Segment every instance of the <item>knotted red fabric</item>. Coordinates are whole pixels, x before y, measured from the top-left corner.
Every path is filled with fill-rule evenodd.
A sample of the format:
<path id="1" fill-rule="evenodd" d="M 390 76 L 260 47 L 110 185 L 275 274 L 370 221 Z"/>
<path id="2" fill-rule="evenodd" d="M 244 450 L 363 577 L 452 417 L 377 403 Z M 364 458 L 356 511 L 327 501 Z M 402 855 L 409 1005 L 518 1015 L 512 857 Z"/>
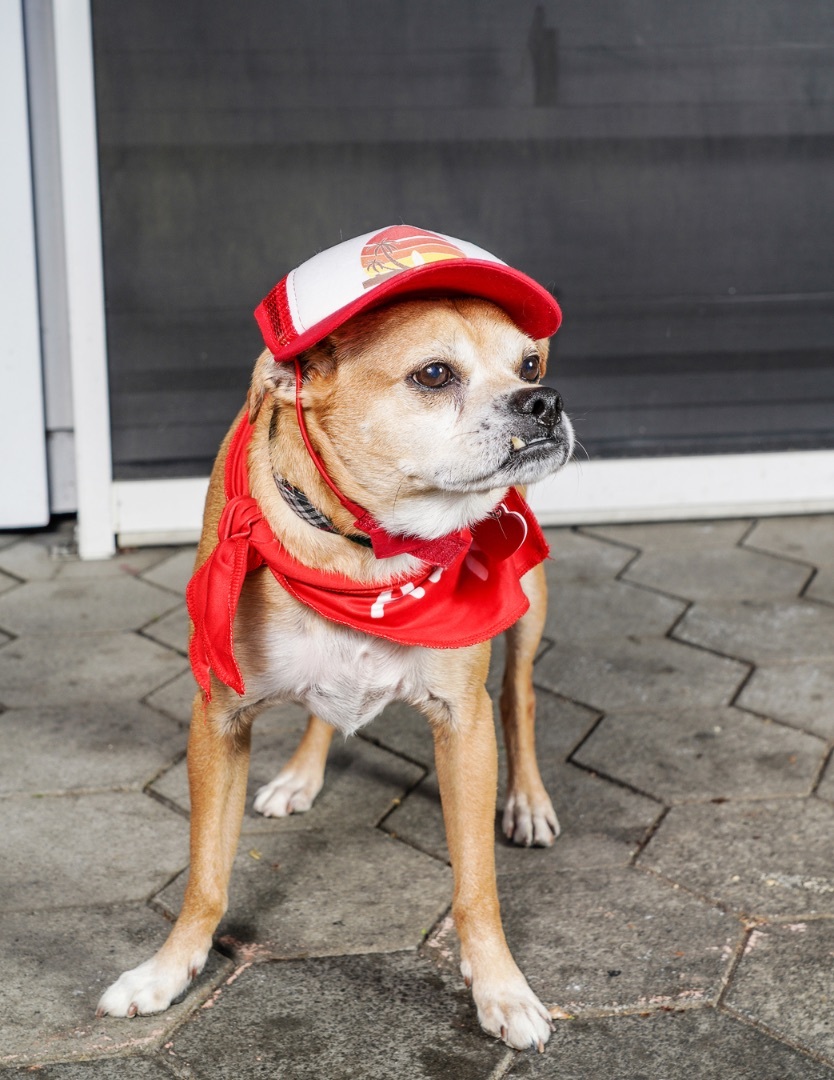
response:
<path id="1" fill-rule="evenodd" d="M 186 591 L 187 606 L 194 628 L 190 646 L 191 665 L 197 682 L 210 698 L 211 673 L 242 696 L 246 688 L 234 654 L 234 620 L 246 574 L 266 566 L 283 588 L 303 604 L 333 622 L 404 645 L 434 648 L 461 648 L 487 640 L 508 628 L 527 611 L 529 603 L 519 583 L 522 576 L 548 556 L 549 550 L 534 514 L 516 490 L 511 488 L 491 516 L 464 533 L 470 542 L 447 567 L 427 565 L 415 574 L 396 577 L 387 583 L 363 584 L 338 574 L 322 572 L 296 561 L 275 536 L 248 488 L 247 457 L 252 428 L 244 415 L 232 439 L 225 467 L 226 504 L 218 526 L 218 544 L 190 581 Z"/>

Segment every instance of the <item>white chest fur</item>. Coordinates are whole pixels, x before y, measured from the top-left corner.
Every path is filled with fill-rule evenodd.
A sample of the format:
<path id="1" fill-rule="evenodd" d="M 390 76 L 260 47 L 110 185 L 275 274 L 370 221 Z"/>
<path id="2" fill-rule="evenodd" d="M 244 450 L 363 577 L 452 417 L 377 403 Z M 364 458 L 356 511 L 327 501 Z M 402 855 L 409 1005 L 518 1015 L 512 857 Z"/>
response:
<path id="1" fill-rule="evenodd" d="M 303 703 L 317 716 L 345 734 L 351 734 L 372 720 L 392 700 L 404 700 L 416 703 L 428 697 L 426 649 L 401 645 L 330 622 L 312 612 L 299 608 L 282 613 L 266 625 L 254 643 L 250 632 L 237 654 L 246 682 L 244 705 L 264 700 L 293 700 Z"/>

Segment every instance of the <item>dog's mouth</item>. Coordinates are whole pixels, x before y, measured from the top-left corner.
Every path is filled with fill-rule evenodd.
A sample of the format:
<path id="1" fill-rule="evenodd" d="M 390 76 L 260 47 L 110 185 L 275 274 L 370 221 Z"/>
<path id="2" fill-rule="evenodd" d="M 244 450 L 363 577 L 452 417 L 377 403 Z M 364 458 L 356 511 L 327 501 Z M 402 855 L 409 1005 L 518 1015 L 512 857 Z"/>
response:
<path id="1" fill-rule="evenodd" d="M 551 451 L 562 443 L 562 437 L 552 434 L 525 440 L 515 434 L 511 439 L 511 451 L 506 461 L 510 462 L 521 457 L 525 459 L 543 449 L 547 452 Z"/>
<path id="2" fill-rule="evenodd" d="M 510 451 L 499 467 L 499 472 L 525 470 L 530 466 L 550 464 L 558 468 L 567 460 L 571 451 L 571 441 L 561 429 L 553 432 L 526 439 L 518 435 L 512 435 Z"/>

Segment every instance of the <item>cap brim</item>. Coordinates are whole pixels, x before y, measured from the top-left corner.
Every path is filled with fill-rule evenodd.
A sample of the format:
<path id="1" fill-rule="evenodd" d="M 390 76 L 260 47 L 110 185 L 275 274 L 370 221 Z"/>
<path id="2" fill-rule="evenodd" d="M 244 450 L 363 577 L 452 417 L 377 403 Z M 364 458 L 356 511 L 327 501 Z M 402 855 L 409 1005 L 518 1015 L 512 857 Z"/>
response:
<path id="1" fill-rule="evenodd" d="M 479 260 L 450 259 L 433 262 L 399 273 L 371 288 L 364 294 L 319 321 L 273 353 L 277 361 L 288 360 L 316 344 L 351 318 L 395 299 L 410 297 L 455 295 L 476 297 L 490 301 L 503 309 L 520 329 L 534 338 L 546 338 L 555 333 L 561 322 L 561 310 L 555 298 L 532 278 L 504 264 Z M 263 303 L 256 310 L 255 315 L 268 347 L 275 336 Z"/>

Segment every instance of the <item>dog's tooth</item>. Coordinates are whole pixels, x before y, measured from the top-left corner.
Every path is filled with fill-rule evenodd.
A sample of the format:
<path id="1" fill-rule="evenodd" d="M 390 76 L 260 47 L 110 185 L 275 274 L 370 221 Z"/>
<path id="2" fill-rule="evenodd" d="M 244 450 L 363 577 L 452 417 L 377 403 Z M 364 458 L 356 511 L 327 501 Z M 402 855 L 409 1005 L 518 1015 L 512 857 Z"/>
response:
<path id="1" fill-rule="evenodd" d="M 527 445 L 524 440 L 517 436 L 512 436 L 511 441 L 512 446 L 514 450 L 519 450 L 523 448 Z"/>

